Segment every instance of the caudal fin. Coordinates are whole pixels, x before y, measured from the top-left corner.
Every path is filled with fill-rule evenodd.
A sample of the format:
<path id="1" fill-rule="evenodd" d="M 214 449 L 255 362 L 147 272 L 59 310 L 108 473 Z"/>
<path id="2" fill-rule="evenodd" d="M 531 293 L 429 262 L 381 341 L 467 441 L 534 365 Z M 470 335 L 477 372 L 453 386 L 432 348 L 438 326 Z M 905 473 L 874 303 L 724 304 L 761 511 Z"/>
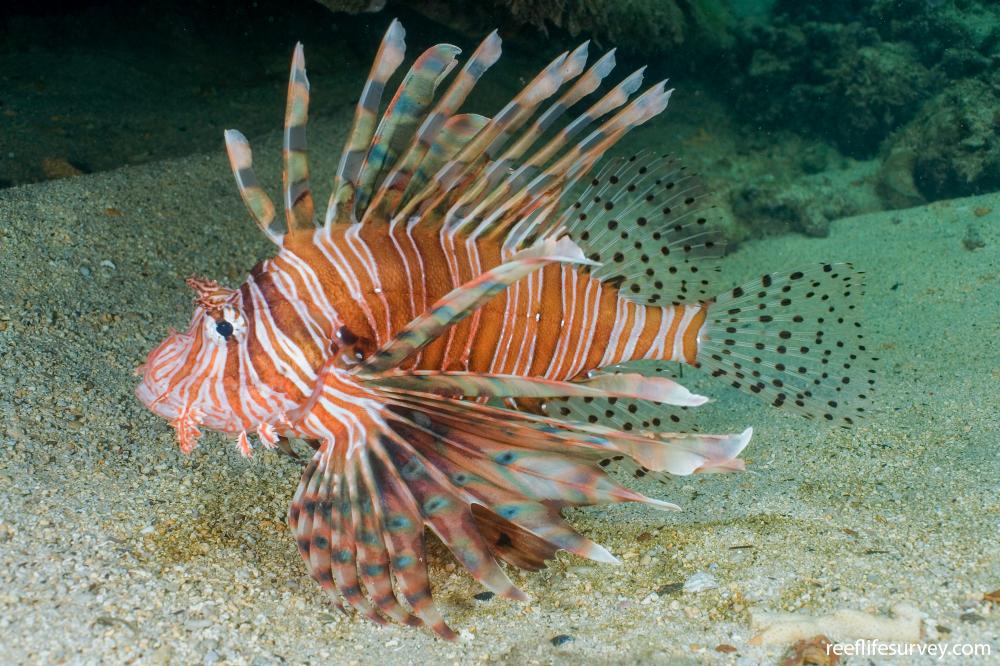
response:
<path id="1" fill-rule="evenodd" d="M 698 354 L 699 364 L 714 376 L 728 379 L 733 387 L 760 396 L 775 406 L 848 426 L 867 412 L 875 380 L 872 357 L 867 347 L 856 310 L 858 298 L 863 294 L 863 274 L 848 263 L 820 265 L 784 274 L 772 273 L 720 295 L 709 308 Z"/>

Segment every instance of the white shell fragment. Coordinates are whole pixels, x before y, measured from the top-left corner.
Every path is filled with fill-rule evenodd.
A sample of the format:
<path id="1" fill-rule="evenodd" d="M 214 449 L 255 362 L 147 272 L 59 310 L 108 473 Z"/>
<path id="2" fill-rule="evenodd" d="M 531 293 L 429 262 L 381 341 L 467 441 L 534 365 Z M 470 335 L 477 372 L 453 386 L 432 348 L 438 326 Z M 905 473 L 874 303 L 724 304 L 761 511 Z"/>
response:
<path id="1" fill-rule="evenodd" d="M 898 604 L 892 607 L 892 617 L 878 616 L 852 609 L 838 609 L 827 615 L 815 616 L 787 613 L 751 612 L 751 626 L 758 633 L 748 642 L 752 645 L 787 644 L 820 634 L 825 635 L 835 640 L 844 641 L 859 639 L 906 643 L 919 642 L 924 638 L 922 612 L 906 604 Z"/>
<path id="2" fill-rule="evenodd" d="M 683 591 L 686 593 L 696 594 L 705 591 L 718 588 L 719 586 L 718 582 L 714 576 L 706 572 L 699 572 L 694 574 L 686 580 L 683 586 Z"/>

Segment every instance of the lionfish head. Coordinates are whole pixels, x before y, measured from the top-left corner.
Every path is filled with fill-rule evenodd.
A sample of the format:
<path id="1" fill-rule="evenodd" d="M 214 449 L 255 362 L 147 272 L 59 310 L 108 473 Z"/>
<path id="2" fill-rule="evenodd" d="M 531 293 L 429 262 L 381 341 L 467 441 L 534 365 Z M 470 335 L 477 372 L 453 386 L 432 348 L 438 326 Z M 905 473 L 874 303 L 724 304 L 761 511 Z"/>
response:
<path id="1" fill-rule="evenodd" d="M 135 371 L 143 379 L 136 391 L 137 398 L 150 410 L 169 421 L 176 430 L 181 448 L 187 453 L 194 448 L 201 433 L 199 427 L 228 432 L 238 432 L 247 428 L 247 424 L 241 423 L 232 407 L 233 391 L 240 391 L 240 359 L 245 357 L 247 323 L 243 310 L 241 292 L 223 287 L 213 280 L 190 278 L 186 282 L 195 292 L 195 312 L 188 328 L 184 333 L 171 330 L 161 344 L 149 353 L 145 363 Z"/>

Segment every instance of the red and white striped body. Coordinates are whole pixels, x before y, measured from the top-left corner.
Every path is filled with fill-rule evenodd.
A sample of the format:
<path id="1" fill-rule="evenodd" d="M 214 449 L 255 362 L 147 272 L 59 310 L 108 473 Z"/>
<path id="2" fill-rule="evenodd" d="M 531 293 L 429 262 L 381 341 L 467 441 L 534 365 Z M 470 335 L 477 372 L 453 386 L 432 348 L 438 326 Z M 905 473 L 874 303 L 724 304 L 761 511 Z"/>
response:
<path id="1" fill-rule="evenodd" d="M 447 235 L 404 224 L 341 225 L 288 237 L 279 255 L 258 265 L 238 291 L 226 293 L 225 306 L 202 309 L 184 338 L 192 352 L 182 357 L 170 339 L 150 355 L 139 394 L 156 412 L 173 421 L 195 402 L 202 423 L 211 429 L 235 433 L 273 426 L 286 436 L 308 436 L 288 429 L 287 415 L 305 403 L 316 385 L 318 374 L 331 356 L 342 355 L 345 367 L 373 352 L 450 291 L 506 260 L 499 245 L 485 239 L 472 244 L 449 242 Z M 694 364 L 707 304 L 648 306 L 623 298 L 614 287 L 602 283 L 577 266 L 552 263 L 517 282 L 476 313 L 418 352 L 406 365 L 406 369 L 464 371 L 566 380 L 586 375 L 591 370 L 635 359 L 672 360 Z M 232 323 L 235 332 L 227 341 L 213 330 L 220 317 Z"/>
<path id="2" fill-rule="evenodd" d="M 651 359 L 696 362 L 698 336 L 706 308 L 703 304 L 650 307 L 623 298 L 614 287 L 604 285 L 576 266 L 552 263 L 511 286 L 474 315 L 420 351 L 407 366 L 427 370 L 458 370 L 559 379 L 574 378 L 594 369 L 633 359 Z M 292 299 L 322 288 L 325 298 L 314 302 L 319 310 L 315 328 L 344 326 L 363 355 L 381 346 L 450 291 L 509 259 L 497 244 L 485 239 L 473 244 L 451 242 L 447 235 L 404 224 L 365 224 L 318 230 L 310 240 L 288 239 L 282 252 L 251 275 L 251 280 L 283 278 L 293 281 L 295 292 L 283 294 Z"/>

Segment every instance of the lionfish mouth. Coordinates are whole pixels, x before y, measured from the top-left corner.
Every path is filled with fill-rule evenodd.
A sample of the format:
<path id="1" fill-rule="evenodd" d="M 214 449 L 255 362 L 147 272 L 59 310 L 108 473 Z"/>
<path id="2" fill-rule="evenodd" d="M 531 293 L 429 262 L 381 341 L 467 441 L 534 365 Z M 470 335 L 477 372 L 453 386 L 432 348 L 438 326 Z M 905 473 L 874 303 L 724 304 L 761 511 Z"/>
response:
<path id="1" fill-rule="evenodd" d="M 149 352 L 145 361 L 134 370 L 134 374 L 143 378 L 135 390 L 135 395 L 145 407 L 164 419 L 171 420 L 176 418 L 185 408 L 170 399 L 169 377 L 163 372 L 171 360 L 177 356 L 176 348 L 186 342 L 190 336 L 171 328 L 163 342 L 156 348 Z"/>
<path id="2" fill-rule="evenodd" d="M 182 411 L 180 407 L 167 399 L 169 394 L 166 392 L 157 390 L 145 379 L 135 388 L 135 394 L 139 401 L 148 409 L 158 416 L 165 419 L 170 420 L 174 419 Z M 140 370 L 144 367 L 140 365 Z"/>
<path id="3" fill-rule="evenodd" d="M 197 407 L 187 404 L 180 404 L 176 398 L 168 389 L 161 390 L 150 383 L 148 371 L 144 371 L 144 380 L 136 387 L 135 394 L 140 402 L 156 415 L 167 421 L 176 432 L 179 446 L 184 454 L 190 453 L 197 445 L 202 434 L 200 427 L 205 423 L 205 414 Z"/>

